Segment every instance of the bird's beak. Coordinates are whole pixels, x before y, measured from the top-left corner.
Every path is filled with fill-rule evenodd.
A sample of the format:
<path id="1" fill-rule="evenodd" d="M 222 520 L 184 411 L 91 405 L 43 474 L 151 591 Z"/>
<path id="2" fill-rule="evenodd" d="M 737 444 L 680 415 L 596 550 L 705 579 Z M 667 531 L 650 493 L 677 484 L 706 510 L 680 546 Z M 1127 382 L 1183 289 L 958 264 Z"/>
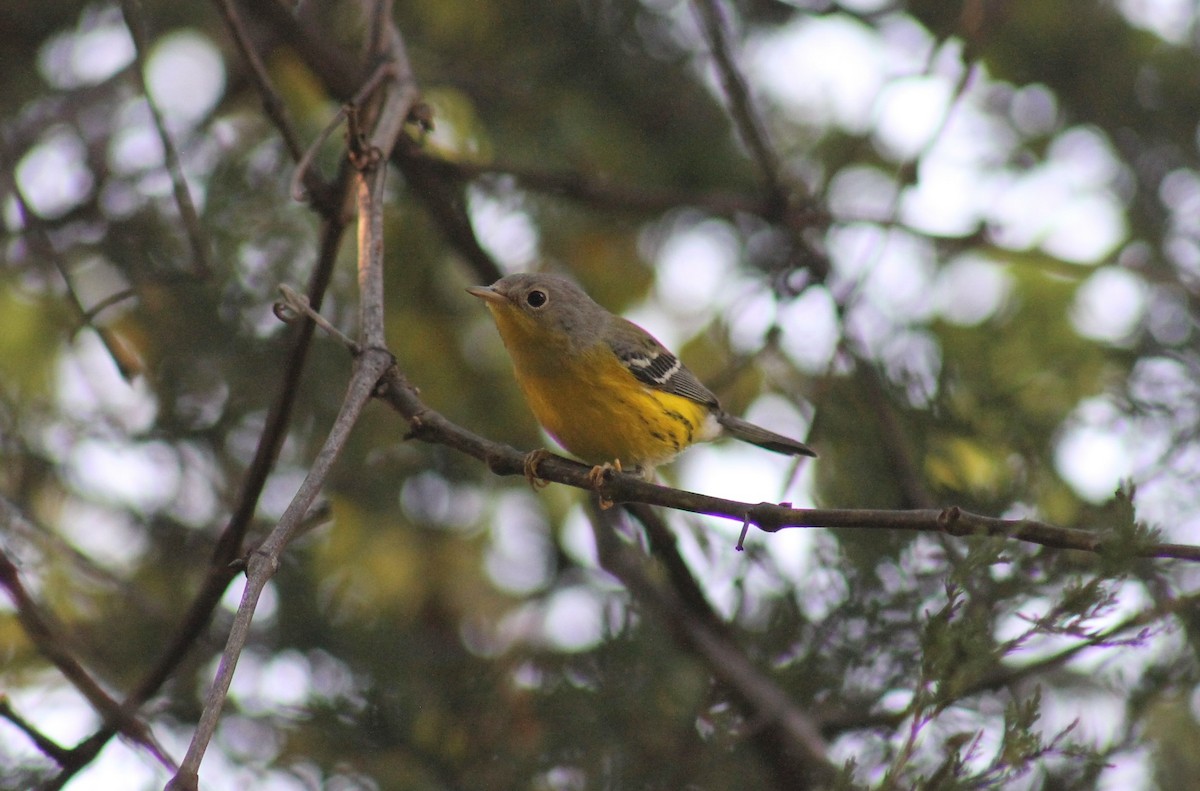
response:
<path id="1" fill-rule="evenodd" d="M 486 302 L 499 304 L 507 301 L 507 297 L 502 294 L 491 287 L 478 286 L 476 287 L 470 287 L 466 289 L 468 293 L 485 301 Z"/>

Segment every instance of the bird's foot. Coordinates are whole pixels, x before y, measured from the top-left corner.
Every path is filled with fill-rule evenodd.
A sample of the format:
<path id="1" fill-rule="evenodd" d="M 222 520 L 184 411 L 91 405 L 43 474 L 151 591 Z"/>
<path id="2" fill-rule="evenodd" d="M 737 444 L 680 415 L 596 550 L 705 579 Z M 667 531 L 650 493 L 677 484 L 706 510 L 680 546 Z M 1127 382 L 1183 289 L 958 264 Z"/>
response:
<path id="1" fill-rule="evenodd" d="M 542 461 L 552 456 L 550 452 L 544 449 L 537 449 L 528 453 L 524 458 L 523 467 L 525 476 L 529 484 L 534 491 L 548 486 L 549 482 L 539 477 L 538 472 L 538 467 Z"/>
<path id="2" fill-rule="evenodd" d="M 601 465 L 594 466 L 589 472 L 587 478 L 592 487 L 598 492 L 610 478 L 613 471 L 618 473 L 623 472 L 620 460 L 616 459 L 612 463 L 607 462 Z M 613 501 L 599 494 L 599 504 L 602 511 L 612 507 Z"/>

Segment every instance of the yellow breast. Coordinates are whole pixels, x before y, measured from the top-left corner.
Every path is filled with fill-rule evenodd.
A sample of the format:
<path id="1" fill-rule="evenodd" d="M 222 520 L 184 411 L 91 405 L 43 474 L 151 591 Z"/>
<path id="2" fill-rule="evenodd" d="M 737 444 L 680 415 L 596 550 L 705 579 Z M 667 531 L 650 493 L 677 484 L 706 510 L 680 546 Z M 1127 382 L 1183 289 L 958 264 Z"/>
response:
<path id="1" fill-rule="evenodd" d="M 637 380 L 604 343 L 582 352 L 547 346 L 546 339 L 521 338 L 523 328 L 496 318 L 513 361 L 516 378 L 536 419 L 563 447 L 582 460 L 596 464 L 619 461 L 623 467 L 652 467 L 667 461 L 694 442 L 711 439 L 715 432 L 708 406 L 684 397 L 649 388 Z"/>
<path id="2" fill-rule="evenodd" d="M 532 410 L 539 421 L 554 438 L 574 455 L 593 463 L 620 461 L 624 467 L 653 466 L 666 462 L 695 441 L 708 416 L 709 408 L 692 400 L 648 388 L 636 380 L 613 355 L 584 370 L 565 370 L 555 376 L 524 376 L 520 383 Z"/>

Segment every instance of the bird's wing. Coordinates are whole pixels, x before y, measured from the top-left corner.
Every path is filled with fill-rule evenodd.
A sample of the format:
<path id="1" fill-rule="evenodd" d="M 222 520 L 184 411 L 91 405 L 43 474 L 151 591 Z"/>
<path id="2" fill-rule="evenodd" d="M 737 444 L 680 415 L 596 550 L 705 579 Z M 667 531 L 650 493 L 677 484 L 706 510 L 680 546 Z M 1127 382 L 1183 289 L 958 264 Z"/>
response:
<path id="1" fill-rule="evenodd" d="M 646 331 L 631 322 L 619 317 L 614 317 L 613 331 L 609 333 L 609 345 L 630 373 L 645 385 L 718 408 L 718 399 L 664 346 Z"/>

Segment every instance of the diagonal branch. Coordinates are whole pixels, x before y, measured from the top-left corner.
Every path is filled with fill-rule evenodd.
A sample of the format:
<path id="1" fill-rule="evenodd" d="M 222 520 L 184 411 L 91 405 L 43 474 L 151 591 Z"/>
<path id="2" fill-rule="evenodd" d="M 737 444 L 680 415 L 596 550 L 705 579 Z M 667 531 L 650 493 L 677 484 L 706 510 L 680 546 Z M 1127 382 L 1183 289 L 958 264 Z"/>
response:
<path id="1" fill-rule="evenodd" d="M 397 29 L 389 25 L 384 43 L 389 60 L 396 65 L 380 84 L 383 96 L 372 131 L 363 148 L 355 151 L 359 141 L 352 122 L 351 153 L 360 172 L 358 192 L 359 212 L 359 278 L 361 303 L 360 332 L 364 348 L 355 361 L 355 368 L 339 413 L 322 447 L 295 497 L 265 541 L 249 557 L 246 570 L 247 582 L 215 678 L 207 696 L 202 714 L 180 769 L 166 787 L 175 791 L 198 788 L 198 768 L 216 729 L 238 660 L 245 646 L 260 594 L 278 569 L 282 553 L 302 523 L 385 370 L 393 366 L 393 358 L 383 346 L 383 245 L 382 200 L 386 160 L 417 96 Z M 353 122 L 358 118 L 357 110 L 349 116 Z"/>
<path id="2" fill-rule="evenodd" d="M 96 334 L 124 380 L 131 381 L 142 372 L 141 362 L 133 352 L 108 328 L 95 323 L 94 318 L 102 308 L 99 304 L 89 309 L 85 307 L 75 287 L 69 266 L 52 241 L 46 227 L 46 222 L 30 205 L 15 177 L 9 186 L 15 201 L 16 209 L 30 246 L 37 256 L 49 261 L 55 266 L 64 282 L 68 299 L 79 316 L 82 326 L 90 327 Z M 5 160 L 11 156 L 6 146 L 2 153 Z M 122 297 L 129 292 L 119 292 Z"/>
<path id="3" fill-rule="evenodd" d="M 716 0 L 694 0 L 693 6 L 716 64 L 719 77 L 730 106 L 730 111 L 739 134 L 758 167 L 766 188 L 769 201 L 779 207 L 787 206 L 787 190 L 778 175 L 779 160 L 768 138 L 765 126 L 753 105 L 746 81 L 735 61 L 729 41 L 726 22 Z"/>
<path id="4" fill-rule="evenodd" d="M 808 206 L 811 202 L 801 190 L 802 184 L 785 182 L 780 173 L 780 159 L 768 137 L 766 126 L 752 99 L 746 80 L 735 60 L 727 23 L 718 0 L 693 0 L 692 5 L 712 54 L 733 121 L 739 135 L 757 166 L 764 185 L 766 211 L 763 215 L 769 222 L 783 227 L 788 241 L 786 256 L 781 261 L 784 277 L 792 270 L 805 270 L 811 278 L 822 282 L 830 273 L 830 263 L 825 254 L 802 235 L 804 228 L 789 221 L 789 215 L 825 214 Z M 784 280 L 781 284 L 787 291 L 793 288 Z M 803 210 L 797 213 L 792 204 L 800 205 Z"/>
<path id="5" fill-rule="evenodd" d="M 5 589 L 16 610 L 18 620 L 23 630 L 42 656 L 51 662 L 105 720 L 107 724 L 145 748 L 163 765 L 174 768 L 174 762 L 157 743 L 148 727 L 107 693 L 67 647 L 68 641 L 63 629 L 39 606 L 22 582 L 17 566 L 0 550 L 0 587 Z M 60 749 L 54 754 L 61 758 L 63 753 Z"/>
<path id="6" fill-rule="evenodd" d="M 63 748 L 36 728 L 13 709 L 12 705 L 6 696 L 0 696 L 0 718 L 6 720 L 23 733 L 30 739 L 41 753 L 60 764 L 67 759 L 69 751 Z"/>
<path id="7" fill-rule="evenodd" d="M 827 755 L 827 749 L 811 717 L 792 703 L 786 692 L 769 676 L 754 665 L 721 625 L 698 613 L 681 599 L 674 587 L 656 579 L 648 570 L 641 554 L 618 538 L 613 523 L 615 512 L 592 508 L 592 523 L 601 565 L 620 580 L 638 601 L 662 621 L 679 643 L 703 659 L 715 678 L 731 691 L 749 720 L 755 723 L 755 740 L 776 774 L 779 789 L 829 785 L 836 772 Z"/>
<path id="8" fill-rule="evenodd" d="M 185 178 L 180 157 L 156 102 L 148 90 L 145 77 L 147 40 L 140 0 L 121 0 L 121 6 L 124 19 L 134 45 L 135 74 L 163 148 L 166 166 L 171 177 L 174 197 L 191 249 L 194 273 L 200 277 L 207 277 L 211 272 L 210 258 L 207 240 L 202 232 L 199 217 Z"/>
<path id="9" fill-rule="evenodd" d="M 378 378 L 392 362 L 390 355 L 376 350 L 368 350 L 357 360 L 355 372 L 334 425 L 295 497 L 263 544 L 249 555 L 246 571 L 247 582 L 214 680 L 205 701 L 204 709 L 186 755 L 177 773 L 167 785 L 167 790 L 197 789 L 199 765 L 215 731 L 241 653 L 246 644 L 252 619 L 263 589 L 278 569 L 283 550 L 301 524 L 346 442 L 363 408 L 370 399 Z"/>
<path id="10" fill-rule="evenodd" d="M 315 327 L 311 321 L 303 321 L 296 329 L 283 364 L 278 390 L 270 406 L 253 458 L 242 479 L 235 506 L 216 543 L 205 578 L 152 667 L 146 672 L 123 703 L 131 711 L 142 705 L 157 692 L 183 660 L 205 630 L 228 585 L 239 571 L 235 563 L 241 554 L 243 541 L 256 513 L 258 501 L 286 436 Z M 336 209 L 327 216 L 321 231 L 317 261 L 306 289 L 306 303 L 319 307 L 330 282 L 347 221 L 340 207 L 345 201 L 341 198 L 329 205 Z M 45 786 L 46 791 L 63 787 L 72 776 L 95 758 L 116 732 L 106 725 L 69 752 L 70 759 L 56 778 Z M 347 166 L 329 193 L 344 196 L 348 191 Z"/>
<path id="11" fill-rule="evenodd" d="M 666 580 L 661 580 L 646 565 L 640 553 L 616 539 L 611 523 L 613 511 L 592 509 L 592 522 L 602 565 L 636 595 L 637 601 L 659 616 L 680 646 L 701 658 L 754 726 L 746 736 L 775 773 L 780 788 L 793 788 L 797 776 L 822 777 L 832 771 L 814 719 L 790 700 L 790 696 L 752 661 L 713 607 L 678 549 L 676 537 L 656 510 L 641 504 L 629 504 L 625 508 L 645 529 L 651 556 L 666 570 Z"/>
<path id="12" fill-rule="evenodd" d="M 233 0 L 215 0 L 237 49 L 249 67 L 251 76 L 261 98 L 264 111 L 275 127 L 294 161 L 299 161 L 304 152 L 297 133 L 288 114 L 286 106 L 278 92 L 275 88 L 259 53 L 250 40 L 250 36 Z M 309 194 L 317 194 L 324 192 L 314 172 L 308 171 L 309 177 L 304 184 Z"/>

